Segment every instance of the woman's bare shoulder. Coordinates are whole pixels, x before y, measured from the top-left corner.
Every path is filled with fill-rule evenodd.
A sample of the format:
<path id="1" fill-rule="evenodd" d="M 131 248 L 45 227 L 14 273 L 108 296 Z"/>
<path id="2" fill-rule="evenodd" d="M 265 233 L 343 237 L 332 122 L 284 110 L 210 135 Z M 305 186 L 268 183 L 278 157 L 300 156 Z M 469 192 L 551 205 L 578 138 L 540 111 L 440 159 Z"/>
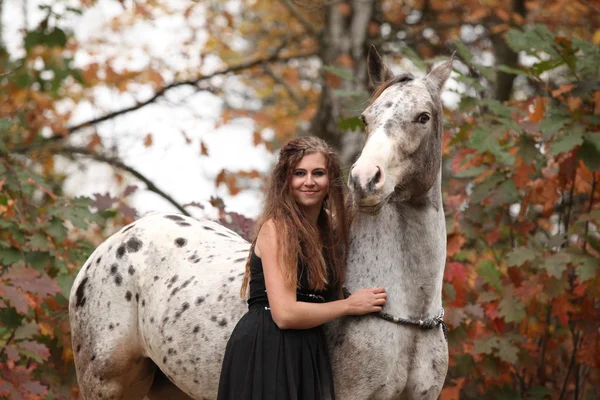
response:
<path id="1" fill-rule="evenodd" d="M 255 254 L 261 259 L 261 252 L 268 251 L 276 245 L 275 235 L 276 231 L 276 226 L 274 221 L 271 217 L 263 223 L 260 228 L 257 237 L 255 249 Z"/>

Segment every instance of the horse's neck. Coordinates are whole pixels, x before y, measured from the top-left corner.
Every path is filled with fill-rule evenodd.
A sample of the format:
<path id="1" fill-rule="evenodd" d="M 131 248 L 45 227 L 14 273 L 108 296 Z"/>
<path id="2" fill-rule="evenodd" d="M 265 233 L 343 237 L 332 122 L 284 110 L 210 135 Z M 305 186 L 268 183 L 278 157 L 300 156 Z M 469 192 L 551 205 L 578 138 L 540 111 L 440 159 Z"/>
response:
<path id="1" fill-rule="evenodd" d="M 384 206 L 378 215 L 372 216 L 358 214 L 352 224 L 350 235 L 351 241 L 346 278 L 346 285 L 351 291 L 366 287 L 382 286 L 388 291 L 388 301 L 384 311 L 399 317 L 420 319 L 438 314 L 441 307 L 441 292 L 446 253 L 446 232 L 443 208 L 439 200 L 441 196 L 432 196 L 439 201 L 417 206 L 390 203 Z M 439 187 L 431 189 L 440 191 Z"/>

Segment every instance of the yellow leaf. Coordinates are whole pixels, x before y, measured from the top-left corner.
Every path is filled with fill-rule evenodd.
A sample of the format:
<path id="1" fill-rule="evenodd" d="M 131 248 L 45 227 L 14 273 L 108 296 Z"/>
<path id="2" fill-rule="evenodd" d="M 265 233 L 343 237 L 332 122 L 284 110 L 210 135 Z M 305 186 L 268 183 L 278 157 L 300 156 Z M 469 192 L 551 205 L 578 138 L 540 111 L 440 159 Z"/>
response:
<path id="1" fill-rule="evenodd" d="M 63 361 L 68 362 L 72 362 L 73 360 L 73 352 L 71 348 L 64 348 L 63 350 L 62 357 Z"/>
<path id="2" fill-rule="evenodd" d="M 545 107 L 545 103 L 543 98 L 538 96 L 535 100 L 535 104 L 533 113 L 530 116 L 530 120 L 533 122 L 539 122 L 543 119 L 544 115 Z"/>
<path id="3" fill-rule="evenodd" d="M 594 44 L 599 45 L 600 45 L 600 29 L 596 30 L 593 36 L 592 41 Z"/>
<path id="4" fill-rule="evenodd" d="M 43 335 L 47 336 L 54 337 L 54 329 L 49 323 L 45 322 L 41 321 L 43 322 L 39 322 L 38 325 L 40 329 L 40 333 Z"/>

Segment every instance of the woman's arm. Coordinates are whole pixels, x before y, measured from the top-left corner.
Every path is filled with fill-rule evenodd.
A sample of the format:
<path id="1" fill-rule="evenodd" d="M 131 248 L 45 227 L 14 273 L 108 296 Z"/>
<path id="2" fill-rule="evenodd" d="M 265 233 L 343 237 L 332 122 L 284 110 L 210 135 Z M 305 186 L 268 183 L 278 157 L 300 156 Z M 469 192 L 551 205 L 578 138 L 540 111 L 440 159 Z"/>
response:
<path id="1" fill-rule="evenodd" d="M 257 255 L 261 258 L 262 262 L 268 298 L 273 319 L 280 329 L 308 329 L 346 315 L 357 315 L 380 311 L 387 300 L 384 288 L 361 289 L 347 299 L 323 303 L 313 303 L 296 301 L 296 288 L 285 283 L 278 258 L 278 247 L 274 222 L 269 220 L 262 226 L 257 239 Z"/>

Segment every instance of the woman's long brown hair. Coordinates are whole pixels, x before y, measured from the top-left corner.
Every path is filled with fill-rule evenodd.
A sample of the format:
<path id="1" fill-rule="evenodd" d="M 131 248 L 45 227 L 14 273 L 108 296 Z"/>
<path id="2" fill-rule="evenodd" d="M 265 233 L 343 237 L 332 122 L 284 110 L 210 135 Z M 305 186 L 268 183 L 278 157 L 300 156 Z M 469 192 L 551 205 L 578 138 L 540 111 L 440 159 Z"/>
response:
<path id="1" fill-rule="evenodd" d="M 298 256 L 306 267 L 309 289 L 322 290 L 330 283 L 338 297 L 341 298 L 348 245 L 348 228 L 345 204 L 345 190 L 338 156 L 328 144 L 319 138 L 307 136 L 291 140 L 281 149 L 267 188 L 264 208 L 255 226 L 255 237 L 252 242 L 251 249 L 255 247 L 257 235 L 264 223 L 270 219 L 275 223 L 279 253 L 278 257 L 285 281 L 289 285 L 298 286 L 297 277 Z M 316 229 L 306 217 L 301 208 L 292 196 L 289 183 L 295 168 L 304 156 L 312 153 L 321 153 L 326 160 L 329 183 L 329 191 L 323 203 L 318 219 Z M 242 297 L 246 296 L 250 279 L 250 257 L 249 255 L 240 293 Z M 327 258 L 332 270 L 331 282 L 328 283 Z"/>

